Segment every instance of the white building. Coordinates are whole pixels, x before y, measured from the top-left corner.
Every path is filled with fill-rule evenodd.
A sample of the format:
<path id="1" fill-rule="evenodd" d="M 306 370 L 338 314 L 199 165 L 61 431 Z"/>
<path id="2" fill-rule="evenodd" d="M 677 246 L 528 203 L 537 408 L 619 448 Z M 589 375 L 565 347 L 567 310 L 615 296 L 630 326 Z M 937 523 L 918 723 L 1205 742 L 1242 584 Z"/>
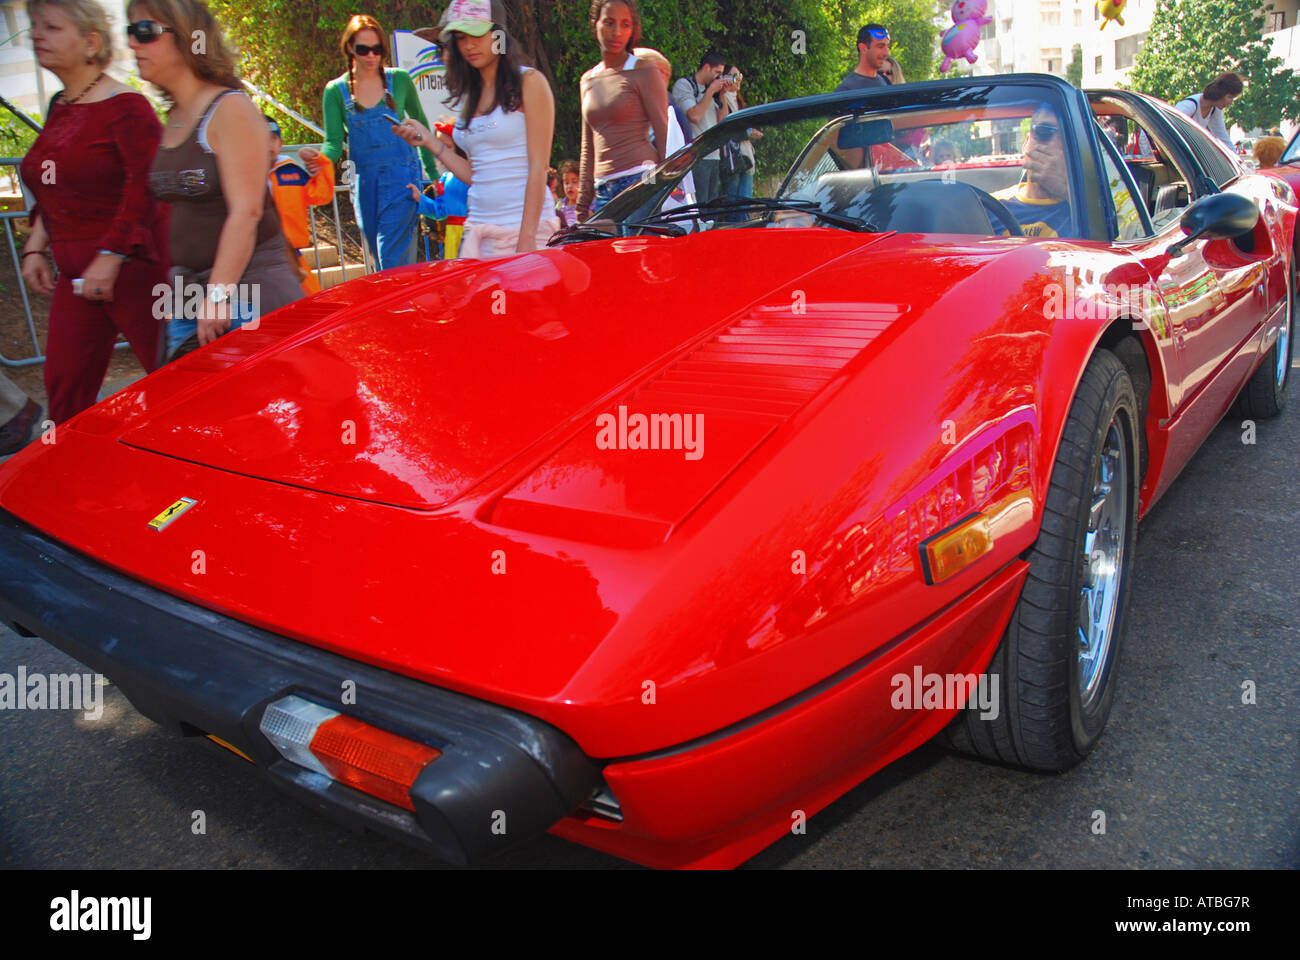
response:
<path id="1" fill-rule="evenodd" d="M 983 28 L 984 41 L 979 51 L 981 58 L 972 69 L 977 74 L 1024 72 L 1048 72 L 1064 77 L 1076 44 L 1081 47 L 1084 86 L 1110 86 L 1126 75 L 1149 28 L 1157 0 L 1129 0 L 1123 14 L 1125 25 L 1113 21 L 1103 24 L 1097 5 L 1091 0 L 992 0 L 989 13 L 996 19 Z"/>
<path id="2" fill-rule="evenodd" d="M 1083 87 L 1114 87 L 1127 81 L 1156 11 L 1157 0 L 1128 0 L 1122 15 L 1125 23 L 1103 22 L 1097 4 L 1090 0 L 990 0 L 989 13 L 995 21 L 983 27 L 983 41 L 977 52 L 979 59 L 970 69 L 977 75 L 1018 72 L 1047 72 L 1065 77 L 1076 43 L 1081 49 Z M 1274 55 L 1282 59 L 1286 65 L 1300 72 L 1300 0 L 1271 0 L 1273 9 L 1265 13 L 1264 37 L 1271 42 Z"/>
<path id="3" fill-rule="evenodd" d="M 1112 86 L 1127 79 L 1156 10 L 1156 0 L 1129 0 L 1123 12 L 1124 26 L 1115 21 L 1103 23 L 1098 5 L 1090 0 L 991 0 L 990 13 L 995 21 L 983 28 L 983 42 L 977 52 L 981 58 L 971 69 L 978 75 L 1015 72 L 1050 72 L 1064 77 L 1076 43 L 1081 46 L 1084 86 Z M 1264 36 L 1272 43 L 1274 53 L 1294 69 L 1300 70 L 1300 37 L 1296 31 L 1300 0 L 1272 0 L 1272 9 L 1265 14 Z"/>

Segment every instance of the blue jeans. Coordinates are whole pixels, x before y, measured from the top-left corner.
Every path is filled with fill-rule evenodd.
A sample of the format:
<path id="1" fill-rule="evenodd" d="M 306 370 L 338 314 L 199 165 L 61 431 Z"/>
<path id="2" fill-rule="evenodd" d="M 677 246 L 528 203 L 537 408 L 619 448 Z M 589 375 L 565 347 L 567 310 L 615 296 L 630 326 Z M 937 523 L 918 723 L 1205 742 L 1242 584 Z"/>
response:
<path id="1" fill-rule="evenodd" d="M 721 183 L 720 161 L 704 159 L 698 161 L 692 169 L 696 194 L 696 202 L 705 203 L 719 196 Z"/>
<path id="2" fill-rule="evenodd" d="M 753 175 L 752 170 L 738 176 L 724 177 L 722 181 L 721 195 L 742 198 L 753 198 Z M 727 219 L 732 222 L 743 222 L 750 218 L 750 214 L 746 212 L 738 212 L 727 215 Z"/>
<path id="3" fill-rule="evenodd" d="M 417 150 L 396 136 L 386 116 L 390 111 L 385 100 L 358 114 L 345 85 L 343 95 L 348 138 L 348 154 L 356 165 L 351 190 L 356 220 L 379 270 L 416 262 L 417 257 L 418 203 L 410 195 L 407 184 L 421 188 L 423 175 Z M 385 78 L 391 93 L 392 73 L 386 69 Z"/>
<path id="4" fill-rule="evenodd" d="M 192 281 L 182 285 L 182 304 L 177 305 L 175 315 L 166 323 L 166 337 L 165 358 L 171 358 L 186 341 L 197 337 L 197 317 L 192 309 L 198 306 L 193 295 L 194 288 L 206 291 L 206 284 L 201 282 L 193 285 Z M 242 298 L 239 294 L 249 292 L 237 286 L 235 290 L 236 295 L 229 304 L 230 330 L 235 330 L 247 323 L 259 319 L 261 314 L 260 303 L 256 305 L 246 298 Z"/>
<path id="5" fill-rule="evenodd" d="M 597 188 L 595 197 L 590 208 L 593 216 L 616 196 L 628 188 L 642 181 L 642 176 L 639 172 L 623 177 L 607 181 Z"/>
<path id="6" fill-rule="evenodd" d="M 754 183 L 752 170 L 738 176 L 724 178 L 722 191 L 723 195 L 747 198 L 753 197 L 753 187 Z"/>

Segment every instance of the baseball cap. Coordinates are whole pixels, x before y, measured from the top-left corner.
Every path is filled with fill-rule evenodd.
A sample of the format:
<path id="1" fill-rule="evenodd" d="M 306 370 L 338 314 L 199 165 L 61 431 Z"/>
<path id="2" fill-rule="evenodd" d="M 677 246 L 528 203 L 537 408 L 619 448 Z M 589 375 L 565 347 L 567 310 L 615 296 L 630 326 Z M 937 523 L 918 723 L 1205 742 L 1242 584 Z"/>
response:
<path id="1" fill-rule="evenodd" d="M 859 30 L 857 37 L 857 43 L 870 44 L 873 39 L 890 39 L 889 33 L 886 27 L 880 24 L 872 23 L 868 23 Z"/>
<path id="2" fill-rule="evenodd" d="M 498 0 L 454 0 L 443 14 L 440 25 L 444 34 L 449 31 L 456 31 L 476 37 L 484 36 L 491 31 L 494 23 L 504 24 L 505 20 L 504 11 Z"/>

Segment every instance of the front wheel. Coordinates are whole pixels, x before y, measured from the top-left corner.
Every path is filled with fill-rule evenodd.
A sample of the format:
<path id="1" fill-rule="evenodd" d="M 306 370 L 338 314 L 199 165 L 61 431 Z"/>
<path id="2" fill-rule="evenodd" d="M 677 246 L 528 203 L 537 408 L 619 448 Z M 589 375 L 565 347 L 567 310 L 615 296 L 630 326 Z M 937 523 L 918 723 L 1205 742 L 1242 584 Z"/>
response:
<path id="1" fill-rule="evenodd" d="M 1028 554 L 1030 570 L 1006 633 L 985 673 L 998 677 L 996 711 L 963 710 L 948 727 L 947 736 L 952 747 L 980 757 L 1039 770 L 1062 771 L 1080 762 L 1095 747 L 1108 717 L 1115 692 L 1115 667 L 1126 618 L 1136 540 L 1140 452 L 1139 407 L 1129 375 L 1115 355 L 1102 349 L 1089 361 L 1070 410 L 1050 480 L 1039 537 Z"/>

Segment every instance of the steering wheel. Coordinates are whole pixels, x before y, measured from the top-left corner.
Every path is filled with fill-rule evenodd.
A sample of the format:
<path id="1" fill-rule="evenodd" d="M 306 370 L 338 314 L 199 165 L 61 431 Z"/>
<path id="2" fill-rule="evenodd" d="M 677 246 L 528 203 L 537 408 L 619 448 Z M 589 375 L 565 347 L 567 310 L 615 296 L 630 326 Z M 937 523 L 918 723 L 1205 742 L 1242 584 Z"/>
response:
<path id="1" fill-rule="evenodd" d="M 976 194 L 979 201 L 991 219 L 995 218 L 1003 223 L 1008 229 L 1011 236 L 1024 236 L 1023 232 L 1018 221 L 1005 205 L 991 194 L 972 185 L 967 184 Z"/>

